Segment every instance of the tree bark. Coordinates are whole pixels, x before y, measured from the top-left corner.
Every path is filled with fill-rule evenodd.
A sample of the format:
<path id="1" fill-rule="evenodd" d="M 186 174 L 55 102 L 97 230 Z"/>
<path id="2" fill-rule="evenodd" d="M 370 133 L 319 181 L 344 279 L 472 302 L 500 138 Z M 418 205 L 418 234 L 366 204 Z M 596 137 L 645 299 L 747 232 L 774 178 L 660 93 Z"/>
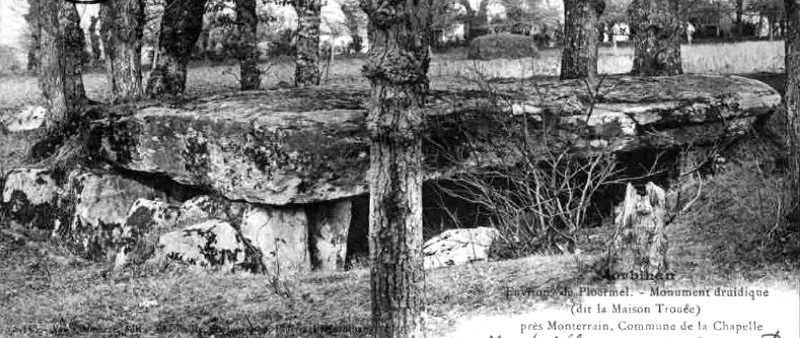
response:
<path id="1" fill-rule="evenodd" d="M 604 0 L 565 0 L 565 19 L 564 46 L 561 63 L 561 79 L 592 78 L 597 77 L 598 44 L 600 37 L 598 26 L 598 18 L 603 13 L 605 6 Z"/>
<path id="2" fill-rule="evenodd" d="M 143 95 L 141 63 L 141 54 L 145 14 L 143 0 L 116 0 L 100 4 L 100 15 L 102 19 L 101 28 L 106 57 L 106 66 L 111 95 L 111 101 L 115 103 L 135 101 Z"/>
<path id="3" fill-rule="evenodd" d="M 635 48 L 632 75 L 647 76 L 673 75 L 682 74 L 682 67 L 680 43 L 680 22 L 677 16 L 679 3 L 675 0 L 633 0 L 628 9 L 628 13 L 631 23 L 631 32 Z"/>
<path id="4" fill-rule="evenodd" d="M 321 74 L 319 64 L 320 53 L 319 52 L 319 44 L 320 38 L 319 31 L 321 20 L 320 14 L 323 3 L 322 0 L 295 0 L 293 4 L 298 16 L 298 22 L 296 52 L 295 84 L 298 86 L 314 86 L 320 84 Z"/>
<path id="5" fill-rule="evenodd" d="M 40 49 L 41 23 L 40 4 L 39 6 L 40 1 L 36 0 L 28 0 L 29 7 L 29 11 L 25 18 L 28 23 L 30 31 L 30 36 L 31 40 L 28 48 L 27 59 L 28 60 L 27 69 L 30 73 L 34 74 L 38 73 L 40 63 L 39 59 Z"/>
<path id="6" fill-rule="evenodd" d="M 798 209 L 800 209 L 800 0 L 785 0 L 785 6 L 787 17 L 788 25 L 785 48 L 785 57 L 787 77 L 787 84 L 785 98 L 787 108 L 788 142 L 791 152 L 790 156 L 791 162 L 790 171 L 791 175 L 794 203 L 794 214 L 798 216 Z"/>
<path id="7" fill-rule="evenodd" d="M 743 24 L 744 4 L 744 0 L 736 0 L 735 5 L 735 13 L 736 23 L 737 35 L 738 39 L 743 37 Z"/>
<path id="8" fill-rule="evenodd" d="M 370 194 L 370 234 L 372 325 L 375 337 L 424 337 L 424 325 L 421 315 L 424 310 L 422 242 L 422 184 L 423 180 L 421 140 L 422 111 L 429 85 L 428 79 L 430 35 L 434 0 L 399 1 L 363 0 L 362 7 L 370 19 L 370 40 L 372 45 L 364 72 L 372 87 L 371 98 L 368 104 L 367 126 L 371 149 L 370 166 L 367 176 Z"/>
<path id="9" fill-rule="evenodd" d="M 93 67 L 99 65 L 102 57 L 102 54 L 100 46 L 100 34 L 97 25 L 99 21 L 99 16 L 92 16 L 90 25 L 88 29 L 88 33 L 89 43 L 91 58 L 91 64 Z"/>
<path id="10" fill-rule="evenodd" d="M 258 65 L 259 54 L 257 47 L 257 33 L 258 19 L 256 15 L 256 0 L 236 0 L 235 5 L 236 9 L 237 25 L 239 29 L 241 40 L 240 49 L 238 52 L 240 63 L 240 82 L 242 90 L 252 90 L 259 89 L 261 81 Z"/>
<path id="11" fill-rule="evenodd" d="M 61 135 L 71 129 L 78 120 L 81 111 L 86 102 L 84 87 L 82 79 L 82 60 L 84 43 L 84 36 L 79 23 L 79 15 L 74 4 L 58 0 L 46 0 L 39 3 L 41 25 L 39 86 L 45 99 L 45 107 L 47 111 L 45 119 L 45 125 L 49 134 L 54 135 Z"/>
<path id="12" fill-rule="evenodd" d="M 185 86 L 188 62 L 196 42 L 202 29 L 205 0 L 166 0 L 164 12 L 162 19 L 159 43 L 159 52 L 158 62 L 150 76 L 147 84 L 146 93 L 149 97 L 173 96 L 182 94 L 185 90 Z"/>
<path id="13" fill-rule="evenodd" d="M 470 19 L 469 29 L 468 36 L 468 42 L 478 37 L 489 34 L 488 6 L 489 2 L 488 0 L 480 0 L 479 2 L 477 11 L 473 11 L 473 15 Z"/>

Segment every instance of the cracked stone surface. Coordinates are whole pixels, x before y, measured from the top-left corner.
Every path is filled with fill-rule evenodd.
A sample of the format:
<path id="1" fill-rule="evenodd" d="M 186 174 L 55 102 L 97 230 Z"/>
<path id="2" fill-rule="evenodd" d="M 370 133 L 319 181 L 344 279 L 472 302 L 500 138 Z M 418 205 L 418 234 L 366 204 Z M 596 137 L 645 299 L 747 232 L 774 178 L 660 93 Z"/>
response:
<path id="1" fill-rule="evenodd" d="M 301 204 L 340 199 L 367 193 L 365 175 L 369 160 L 369 142 L 365 127 L 367 89 L 299 89 L 215 96 L 178 105 L 148 104 L 114 107 L 122 117 L 97 122 L 101 156 L 127 169 L 148 174 L 164 175 L 179 183 L 206 188 L 231 200 L 274 205 Z M 540 82 L 521 86 L 512 81 L 491 83 L 492 91 L 463 90 L 433 91 L 430 96 L 423 135 L 427 178 L 446 176 L 459 171 L 494 164 L 514 164 L 520 156 L 502 150 L 510 135 L 525 132 L 534 136 L 547 132 L 556 139 L 550 146 L 565 147 L 578 156 L 591 156 L 599 153 L 663 148 L 693 144 L 705 144 L 744 134 L 758 117 L 769 114 L 780 104 L 780 94 L 766 84 L 744 77 L 687 74 L 673 77 L 651 77 L 611 76 L 596 84 L 587 84 L 580 80 Z"/>

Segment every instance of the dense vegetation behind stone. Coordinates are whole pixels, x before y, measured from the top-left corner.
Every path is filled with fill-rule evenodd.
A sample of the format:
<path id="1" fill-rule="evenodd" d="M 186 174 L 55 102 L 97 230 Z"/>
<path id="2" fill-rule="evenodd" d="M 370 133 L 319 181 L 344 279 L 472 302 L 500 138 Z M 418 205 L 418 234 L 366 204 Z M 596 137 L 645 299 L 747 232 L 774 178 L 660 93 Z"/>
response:
<path id="1" fill-rule="evenodd" d="M 468 52 L 468 59 L 472 59 L 487 60 L 503 58 L 508 59 L 515 59 L 533 57 L 538 57 L 538 50 L 533 37 L 507 33 L 501 33 L 482 36 L 475 39 L 471 42 Z"/>

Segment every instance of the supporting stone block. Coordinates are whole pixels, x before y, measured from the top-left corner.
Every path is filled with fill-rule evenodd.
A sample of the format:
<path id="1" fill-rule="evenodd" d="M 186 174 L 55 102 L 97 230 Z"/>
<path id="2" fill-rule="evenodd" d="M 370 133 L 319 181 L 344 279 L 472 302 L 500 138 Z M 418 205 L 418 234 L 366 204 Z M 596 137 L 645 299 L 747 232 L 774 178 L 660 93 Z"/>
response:
<path id="1" fill-rule="evenodd" d="M 268 275 L 279 276 L 291 275 L 310 271 L 310 262 L 308 246 L 308 219 L 306 213 L 302 208 L 292 207 L 276 208 L 265 206 L 249 206 L 244 213 L 240 230 L 243 237 L 261 252 L 263 265 Z"/>
<path id="2" fill-rule="evenodd" d="M 632 185 L 628 184 L 624 201 L 615 220 L 617 236 L 609 251 L 610 271 L 612 275 L 622 275 L 639 274 L 640 278 L 647 279 L 659 279 L 666 275 L 668 268 L 668 261 L 666 255 L 668 247 L 668 242 L 665 234 L 666 194 L 663 189 L 651 182 L 646 185 L 646 195 L 639 195 Z"/>
<path id="3" fill-rule="evenodd" d="M 306 211 L 309 217 L 309 228 L 312 246 L 311 248 L 313 269 L 325 271 L 343 270 L 346 259 L 348 234 L 352 216 L 352 202 L 348 199 L 324 203 L 317 203 L 306 207 Z"/>

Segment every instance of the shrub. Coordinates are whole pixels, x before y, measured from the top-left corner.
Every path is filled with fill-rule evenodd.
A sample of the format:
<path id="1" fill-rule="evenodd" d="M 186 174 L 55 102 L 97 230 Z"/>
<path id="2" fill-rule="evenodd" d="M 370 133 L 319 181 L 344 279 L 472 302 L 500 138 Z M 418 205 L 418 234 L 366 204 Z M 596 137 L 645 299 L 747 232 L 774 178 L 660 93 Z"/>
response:
<path id="1" fill-rule="evenodd" d="M 496 126 L 465 134 L 463 143 L 468 148 L 448 152 L 454 163 L 473 162 L 473 167 L 482 169 L 463 172 L 436 187 L 445 194 L 474 205 L 479 223 L 494 227 L 499 231 L 500 237 L 490 250 L 490 256 L 499 259 L 509 259 L 540 253 L 564 253 L 573 251 L 579 231 L 592 222 L 597 210 L 596 198 L 618 178 L 616 154 L 606 153 L 590 158 L 580 158 L 570 153 L 570 148 L 549 123 L 525 115 L 515 116 L 494 112 L 485 114 L 492 120 L 485 122 Z M 480 85 L 493 97 L 496 105 L 512 104 L 496 94 L 487 82 Z M 463 228 L 470 226 L 451 212 L 452 221 Z M 494 155 L 490 156 L 473 156 L 472 151 Z M 502 165 L 498 166 L 495 156 L 502 159 Z M 489 163 L 480 163 L 485 158 Z"/>
<path id="2" fill-rule="evenodd" d="M 564 153 L 554 151 L 547 153 L 541 161 L 524 161 L 516 166 L 477 173 L 464 174 L 451 181 L 456 188 L 444 188 L 445 193 L 477 204 L 481 213 L 488 214 L 490 225 L 499 230 L 501 237 L 492 245 L 490 256 L 500 259 L 511 259 L 537 253 L 568 252 L 573 251 L 579 230 L 588 224 L 593 200 L 599 189 L 610 181 L 615 171 L 615 156 L 607 155 L 589 159 L 580 159 Z"/>
<path id="3" fill-rule="evenodd" d="M 267 54 L 269 57 L 286 56 L 295 56 L 295 41 L 296 31 L 289 29 L 285 29 L 277 34 L 276 39 L 271 40 Z"/>
<path id="4" fill-rule="evenodd" d="M 533 37 L 506 33 L 500 33 L 481 36 L 473 40 L 470 44 L 467 57 L 470 59 L 479 59 L 486 60 L 502 58 L 509 59 L 515 59 L 531 57 L 538 57 L 538 50 Z"/>

